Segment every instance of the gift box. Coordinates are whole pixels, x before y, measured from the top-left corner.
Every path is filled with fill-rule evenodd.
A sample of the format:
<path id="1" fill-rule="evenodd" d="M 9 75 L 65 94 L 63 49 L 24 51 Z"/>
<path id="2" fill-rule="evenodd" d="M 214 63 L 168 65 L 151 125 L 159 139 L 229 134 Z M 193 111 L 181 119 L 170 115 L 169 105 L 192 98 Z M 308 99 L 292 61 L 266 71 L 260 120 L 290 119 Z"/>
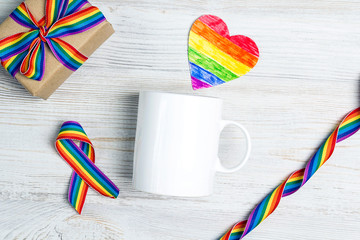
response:
<path id="1" fill-rule="evenodd" d="M 25 0 L 0 26 L 0 59 L 2 66 L 22 84 L 32 95 L 46 99 L 75 71 L 83 64 L 92 53 L 114 33 L 113 27 L 105 18 L 98 8 L 91 5 L 85 0 Z"/>

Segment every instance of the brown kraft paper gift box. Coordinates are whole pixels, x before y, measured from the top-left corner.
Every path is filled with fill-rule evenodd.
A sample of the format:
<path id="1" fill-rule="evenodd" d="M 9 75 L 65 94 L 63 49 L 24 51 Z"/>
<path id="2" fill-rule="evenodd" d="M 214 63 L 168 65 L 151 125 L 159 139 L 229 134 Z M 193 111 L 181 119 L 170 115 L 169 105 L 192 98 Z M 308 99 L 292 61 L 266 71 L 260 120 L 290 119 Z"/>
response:
<path id="1" fill-rule="evenodd" d="M 45 71 L 43 79 L 39 81 L 27 78 L 20 73 L 15 74 L 15 78 L 34 96 L 46 99 L 70 76 L 73 72 L 57 60 L 47 45 L 45 43 L 45 54 L 46 58 L 45 65 Z M 61 38 L 63 40 L 69 43 L 83 54 L 88 57 L 108 39 L 114 32 L 112 25 L 107 20 L 84 32 Z M 9 17 L 0 25 L 0 39 L 10 36 L 17 33 L 28 31 L 29 29 L 22 26 Z M 41 19 L 45 14 L 45 0 L 25 0 L 26 4 L 37 20 Z M 82 8 L 87 8 L 91 4 L 87 4 Z"/>

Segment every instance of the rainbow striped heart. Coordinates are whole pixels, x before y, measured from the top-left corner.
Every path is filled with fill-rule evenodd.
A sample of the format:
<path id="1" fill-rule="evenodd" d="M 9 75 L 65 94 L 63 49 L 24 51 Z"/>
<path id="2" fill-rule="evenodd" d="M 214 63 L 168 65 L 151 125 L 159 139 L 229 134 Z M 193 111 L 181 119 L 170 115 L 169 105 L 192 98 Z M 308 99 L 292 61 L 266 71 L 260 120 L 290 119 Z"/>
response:
<path id="1" fill-rule="evenodd" d="M 191 28 L 189 36 L 188 55 L 193 89 L 195 90 L 203 88 L 207 88 L 225 83 L 238 78 L 251 70 L 255 66 L 258 61 L 259 53 L 257 46 L 253 40 L 245 36 L 240 35 L 230 36 L 227 26 L 223 20 L 218 17 L 211 15 L 203 15 L 195 21 Z"/>

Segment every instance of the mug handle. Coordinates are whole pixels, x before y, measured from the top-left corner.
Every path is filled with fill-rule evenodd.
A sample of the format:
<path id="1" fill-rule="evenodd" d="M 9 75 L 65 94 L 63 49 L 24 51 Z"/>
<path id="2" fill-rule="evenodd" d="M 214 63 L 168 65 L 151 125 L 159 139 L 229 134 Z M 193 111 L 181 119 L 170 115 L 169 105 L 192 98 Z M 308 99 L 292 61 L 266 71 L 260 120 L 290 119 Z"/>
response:
<path id="1" fill-rule="evenodd" d="M 246 153 L 245 156 L 241 162 L 236 166 L 232 168 L 228 168 L 224 166 L 221 162 L 221 160 L 217 156 L 216 171 L 220 172 L 229 173 L 235 172 L 237 171 L 244 166 L 244 165 L 248 160 L 250 155 L 251 149 L 251 141 L 250 136 L 247 130 L 240 124 L 234 121 L 222 120 L 220 124 L 220 134 L 226 126 L 230 125 L 234 125 L 238 127 L 242 132 L 245 136 L 247 147 Z"/>

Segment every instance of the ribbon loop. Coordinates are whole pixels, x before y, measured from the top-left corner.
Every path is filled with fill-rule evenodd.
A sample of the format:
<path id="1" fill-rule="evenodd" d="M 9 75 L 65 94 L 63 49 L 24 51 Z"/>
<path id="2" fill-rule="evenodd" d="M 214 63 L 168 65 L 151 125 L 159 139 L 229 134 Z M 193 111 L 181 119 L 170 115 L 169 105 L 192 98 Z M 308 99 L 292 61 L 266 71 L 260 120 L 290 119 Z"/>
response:
<path id="1" fill-rule="evenodd" d="M 89 185 L 95 190 L 106 197 L 115 198 L 119 195 L 119 190 L 115 184 L 95 165 L 95 153 L 91 142 L 80 124 L 73 121 L 63 123 L 56 141 L 56 148 L 61 157 L 71 166 L 74 171 L 72 175 L 69 190 L 68 199 L 78 213 L 81 214 Z M 74 140 L 80 141 L 80 146 L 75 144 Z"/>
<path id="2" fill-rule="evenodd" d="M 45 46 L 43 41 L 42 41 L 38 38 L 37 38 L 30 44 L 30 49 L 28 53 L 25 57 L 20 67 L 20 72 L 25 76 L 31 79 L 40 79 L 42 78 L 44 73 L 45 55 Z"/>
<path id="3" fill-rule="evenodd" d="M 39 30 L 32 30 L 32 31 L 15 34 L 9 37 L 0 40 L 0 57 L 1 61 L 5 61 L 29 49 L 32 42 L 37 38 L 39 34 Z"/>
<path id="4" fill-rule="evenodd" d="M 38 26 L 35 24 L 34 23 L 30 16 L 30 12 L 24 2 L 23 1 L 10 15 L 10 16 L 14 21 L 23 26 L 32 29 L 37 29 Z"/>
<path id="5" fill-rule="evenodd" d="M 81 9 L 89 1 L 85 0 L 46 0 L 45 16 L 38 21 L 35 18 L 24 2 L 19 5 L 9 16 L 19 24 L 30 29 L 28 32 L 18 33 L 0 40 L 0 56 L 1 64 L 6 68 L 13 77 L 18 72 L 31 79 L 38 80 L 42 80 L 45 70 L 45 42 L 49 47 L 54 55 L 64 66 L 75 72 L 88 58 L 81 53 L 70 44 L 60 39 L 62 37 L 77 34 L 88 30 L 96 26 L 106 20 L 102 13 L 98 8 L 91 6 L 81 10 Z M 22 53 L 28 50 L 27 54 Z"/>

